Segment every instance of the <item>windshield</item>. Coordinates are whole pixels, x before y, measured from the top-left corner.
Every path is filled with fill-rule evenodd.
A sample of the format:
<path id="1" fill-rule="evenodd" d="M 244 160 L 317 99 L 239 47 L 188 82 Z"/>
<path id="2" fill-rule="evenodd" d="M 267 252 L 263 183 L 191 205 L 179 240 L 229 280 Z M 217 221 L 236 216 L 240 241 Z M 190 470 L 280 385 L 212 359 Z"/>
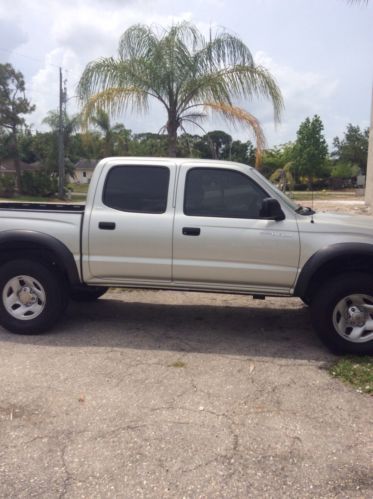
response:
<path id="1" fill-rule="evenodd" d="M 299 209 L 300 205 L 296 203 L 292 200 L 284 193 L 273 184 L 260 173 L 256 170 L 253 167 L 252 172 L 252 173 L 258 177 L 264 182 L 265 182 L 269 189 L 270 189 L 275 192 L 277 196 L 279 196 L 282 200 L 287 206 L 295 211 Z"/>

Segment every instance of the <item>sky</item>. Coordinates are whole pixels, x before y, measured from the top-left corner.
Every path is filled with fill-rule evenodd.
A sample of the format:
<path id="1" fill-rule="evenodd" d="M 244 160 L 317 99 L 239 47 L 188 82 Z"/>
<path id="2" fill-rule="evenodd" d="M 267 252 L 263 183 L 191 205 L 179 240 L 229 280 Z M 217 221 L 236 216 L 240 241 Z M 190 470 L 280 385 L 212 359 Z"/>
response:
<path id="1" fill-rule="evenodd" d="M 342 136 L 348 122 L 365 128 L 369 126 L 373 77 L 373 4 L 353 5 L 346 0 L 58 0 L 0 0 L 0 63 L 10 62 L 24 74 L 28 96 L 37 110 L 27 118 L 34 129 L 43 129 L 42 121 L 49 110 L 58 109 L 58 67 L 62 65 L 69 98 L 67 105 L 69 114 L 77 112 L 76 85 L 86 64 L 96 58 L 116 55 L 119 36 L 130 26 L 137 23 L 166 26 L 185 20 L 192 22 L 207 36 L 210 29 L 225 29 L 241 38 L 252 52 L 255 61 L 270 70 L 280 87 L 284 98 L 285 108 L 280 125 L 274 125 L 271 104 L 263 99 L 239 103 L 259 119 L 263 126 L 269 148 L 295 139 L 298 126 L 307 116 L 320 115 L 325 127 L 325 135 L 330 145 L 334 136 Z M 157 132 L 165 123 L 166 117 L 162 108 L 155 103 L 146 115 L 126 114 L 117 119 L 134 132 Z M 237 139 L 243 140 L 252 139 L 246 130 L 232 129 L 214 116 L 203 125 L 206 130 L 223 129 Z M 190 129 L 190 133 L 202 133 L 197 129 Z"/>

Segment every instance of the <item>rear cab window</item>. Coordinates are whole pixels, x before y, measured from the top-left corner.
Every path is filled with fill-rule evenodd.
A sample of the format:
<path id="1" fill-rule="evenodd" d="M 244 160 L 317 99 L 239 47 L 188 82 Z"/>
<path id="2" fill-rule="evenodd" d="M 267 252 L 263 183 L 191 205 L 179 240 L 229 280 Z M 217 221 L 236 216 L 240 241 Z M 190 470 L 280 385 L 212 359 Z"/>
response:
<path id="1" fill-rule="evenodd" d="M 162 166 L 122 165 L 118 165 L 109 170 L 104 186 L 102 200 L 105 205 L 114 209 L 126 212 L 138 213 L 161 214 L 166 212 L 169 186 L 170 172 L 169 168 Z"/>

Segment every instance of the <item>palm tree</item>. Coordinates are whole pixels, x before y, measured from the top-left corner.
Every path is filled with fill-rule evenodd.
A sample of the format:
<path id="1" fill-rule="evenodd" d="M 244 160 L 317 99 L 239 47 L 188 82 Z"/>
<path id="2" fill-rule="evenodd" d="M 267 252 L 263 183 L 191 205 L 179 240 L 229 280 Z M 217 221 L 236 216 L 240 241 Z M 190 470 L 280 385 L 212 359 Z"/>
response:
<path id="1" fill-rule="evenodd" d="M 78 115 L 69 116 L 65 111 L 63 114 L 63 126 L 65 146 L 67 146 L 70 136 L 78 130 L 80 126 L 80 116 Z M 59 115 L 59 111 L 51 110 L 47 114 L 47 115 L 42 121 L 42 123 L 47 125 L 51 128 L 52 132 L 57 133 L 59 129 L 59 122 L 60 118 Z"/>
<path id="2" fill-rule="evenodd" d="M 257 158 L 258 165 L 265 140 L 262 129 L 257 119 L 251 113 L 233 104 L 234 99 L 249 99 L 262 96 L 273 103 L 275 121 L 279 120 L 283 105 L 281 93 L 273 77 L 267 69 L 254 63 L 250 50 L 239 38 L 224 31 L 220 31 L 206 39 L 194 25 L 185 22 L 173 26 L 167 30 L 154 28 L 143 25 L 135 25 L 126 30 L 120 39 L 117 58 L 101 58 L 88 64 L 83 73 L 78 86 L 78 93 L 83 105 L 83 117 L 87 125 L 98 109 L 103 109 L 114 115 L 121 113 L 129 107 L 137 111 L 147 111 L 150 97 L 157 100 L 166 108 L 167 120 L 162 130 L 167 131 L 169 142 L 169 156 L 176 156 L 177 134 L 179 130 L 184 132 L 187 124 L 199 126 L 209 111 L 218 113 L 234 125 L 243 124 L 251 129 L 255 135 L 258 153 Z"/>
<path id="3" fill-rule="evenodd" d="M 292 190 L 294 187 L 294 180 L 292 172 L 293 164 L 292 160 L 280 168 L 276 169 L 270 177 L 270 181 L 275 184 L 278 184 L 278 187 L 284 192 L 288 190 L 288 189 Z"/>
<path id="4" fill-rule="evenodd" d="M 105 157 L 111 156 L 114 154 L 115 142 L 121 142 L 122 150 L 128 150 L 128 132 L 122 124 L 111 125 L 110 117 L 108 113 L 102 108 L 98 108 L 95 114 L 91 118 L 91 123 L 103 134 L 104 138 L 104 143 L 103 152 Z M 123 139 L 127 139 L 124 143 Z"/>
<path id="5" fill-rule="evenodd" d="M 99 108 L 91 119 L 92 124 L 103 134 L 104 138 L 104 156 L 111 156 L 113 153 L 113 145 L 112 140 L 113 136 L 111 123 L 110 120 L 110 116 L 103 109 Z"/>
<path id="6" fill-rule="evenodd" d="M 63 130 L 65 158 L 65 168 L 67 175 L 74 177 L 74 166 L 68 155 L 72 135 L 80 128 L 80 115 L 75 115 L 69 116 L 65 111 L 63 114 Z M 49 126 L 53 134 L 57 135 L 58 133 L 60 120 L 59 111 L 50 110 L 42 121 L 42 123 Z M 57 157 L 58 153 L 57 149 L 54 149 L 48 162 L 50 167 L 55 168 L 57 164 Z"/>

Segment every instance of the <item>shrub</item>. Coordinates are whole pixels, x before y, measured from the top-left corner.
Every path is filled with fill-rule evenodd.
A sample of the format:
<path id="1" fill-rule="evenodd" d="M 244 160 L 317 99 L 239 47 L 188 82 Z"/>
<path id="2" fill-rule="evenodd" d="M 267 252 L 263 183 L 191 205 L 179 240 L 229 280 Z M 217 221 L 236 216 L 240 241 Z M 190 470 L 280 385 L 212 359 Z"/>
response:
<path id="1" fill-rule="evenodd" d="M 355 165 L 340 163 L 338 163 L 332 168 L 331 175 L 335 178 L 350 179 L 357 176 L 359 173 L 359 168 Z"/>
<path id="2" fill-rule="evenodd" d="M 53 177 L 49 174 L 43 171 L 31 172 L 26 171 L 22 175 L 21 179 L 22 189 L 22 193 L 26 195 L 37 196 L 47 196 L 45 197 L 53 196 L 56 192 L 58 188 L 57 185 L 57 179 Z"/>
<path id="3" fill-rule="evenodd" d="M 0 196 L 8 197 L 12 197 L 14 195 L 15 189 L 15 176 L 11 175 L 1 175 L 0 178 Z"/>

